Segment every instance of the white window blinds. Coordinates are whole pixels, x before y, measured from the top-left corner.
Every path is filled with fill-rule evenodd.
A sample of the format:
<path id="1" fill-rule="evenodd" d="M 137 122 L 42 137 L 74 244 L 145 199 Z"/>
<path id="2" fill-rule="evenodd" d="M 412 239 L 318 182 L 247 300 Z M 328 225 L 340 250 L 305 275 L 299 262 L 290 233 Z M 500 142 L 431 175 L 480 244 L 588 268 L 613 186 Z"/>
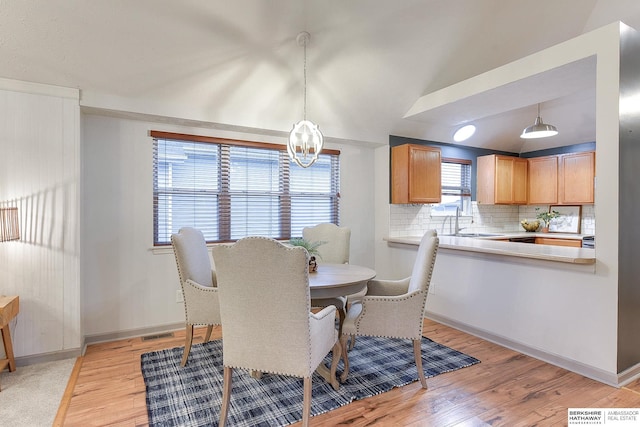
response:
<path id="1" fill-rule="evenodd" d="M 471 196 L 471 165 L 470 161 L 454 159 L 443 159 L 441 166 L 441 175 L 442 195 L 452 195 Z"/>
<path id="2" fill-rule="evenodd" d="M 287 157 L 286 146 L 202 137 L 174 134 L 151 131 L 154 141 L 154 245 L 170 244 L 170 235 L 187 226 L 200 229 L 208 242 L 220 242 L 233 241 L 249 235 L 286 239 L 302 235 L 302 228 L 322 222 L 339 223 L 339 152 L 335 150 L 323 151 L 315 165 L 305 169 L 298 166 Z"/>
<path id="3" fill-rule="evenodd" d="M 431 216 L 437 216 L 452 215 L 456 213 L 456 209 L 460 209 L 462 213 L 469 214 L 471 207 L 471 161 L 462 159 L 444 158 L 441 164 L 441 203 L 431 205 Z"/>

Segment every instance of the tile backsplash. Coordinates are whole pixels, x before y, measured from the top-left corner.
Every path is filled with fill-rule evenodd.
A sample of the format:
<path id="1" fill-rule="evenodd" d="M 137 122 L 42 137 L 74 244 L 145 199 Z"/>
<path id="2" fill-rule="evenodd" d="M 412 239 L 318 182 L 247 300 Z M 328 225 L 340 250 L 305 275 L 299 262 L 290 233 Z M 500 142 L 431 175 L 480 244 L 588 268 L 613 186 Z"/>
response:
<path id="1" fill-rule="evenodd" d="M 524 231 L 520 225 L 520 219 L 535 219 L 536 214 L 535 207 L 548 211 L 549 205 L 528 205 L 524 206 L 510 205 L 478 205 L 474 200 L 472 204 L 471 215 L 464 215 L 460 217 L 459 225 L 465 232 L 490 233 L 513 232 Z M 406 205 L 390 204 L 390 223 L 389 236 L 394 237 L 423 234 L 426 230 L 436 229 L 439 234 L 448 234 L 453 232 L 455 218 L 439 216 L 431 216 L 431 205 L 426 204 Z M 582 205 L 581 234 L 595 234 L 595 217 L 593 205 Z"/>

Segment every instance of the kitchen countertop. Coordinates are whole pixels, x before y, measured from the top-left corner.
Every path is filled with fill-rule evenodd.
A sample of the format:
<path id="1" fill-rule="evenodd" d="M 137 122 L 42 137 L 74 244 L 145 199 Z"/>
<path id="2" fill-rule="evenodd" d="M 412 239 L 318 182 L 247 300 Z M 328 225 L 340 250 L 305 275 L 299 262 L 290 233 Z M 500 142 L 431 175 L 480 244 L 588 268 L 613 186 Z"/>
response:
<path id="1" fill-rule="evenodd" d="M 581 240 L 585 237 L 593 236 L 593 234 L 560 233 L 552 232 L 545 233 L 541 232 L 530 232 L 520 231 L 516 232 L 506 232 L 502 233 L 496 232 L 495 233 L 489 232 L 485 234 L 494 234 L 490 236 L 479 236 L 478 238 L 489 240 L 496 240 L 500 239 L 509 238 L 534 237 L 538 237 L 551 238 L 562 239 Z M 444 235 L 438 235 L 444 238 Z"/>
<path id="2" fill-rule="evenodd" d="M 596 264 L 595 249 L 513 242 L 501 241 L 497 239 L 517 237 L 541 237 L 571 239 L 582 239 L 583 235 L 554 233 L 511 232 L 513 233 L 502 233 L 491 236 L 473 237 L 460 237 L 439 235 L 440 248 L 447 249 L 482 253 L 542 260 L 576 264 Z M 387 237 L 383 240 L 392 243 L 415 245 L 419 245 L 422 236 L 401 236 L 399 237 Z"/>

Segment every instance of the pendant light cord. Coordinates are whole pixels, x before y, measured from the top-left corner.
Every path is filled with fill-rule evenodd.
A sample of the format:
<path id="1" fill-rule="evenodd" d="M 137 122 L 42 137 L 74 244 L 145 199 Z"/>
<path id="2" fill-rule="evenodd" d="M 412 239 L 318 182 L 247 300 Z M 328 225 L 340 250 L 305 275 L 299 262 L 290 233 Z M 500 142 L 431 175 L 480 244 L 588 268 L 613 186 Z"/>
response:
<path id="1" fill-rule="evenodd" d="M 307 41 L 305 38 L 304 43 L 304 74 L 303 72 L 304 78 L 304 93 L 303 97 L 304 101 L 303 112 L 303 117 L 305 121 L 306 119 L 306 107 L 307 87 L 306 89 L 307 83 L 307 68 L 306 53 Z"/>

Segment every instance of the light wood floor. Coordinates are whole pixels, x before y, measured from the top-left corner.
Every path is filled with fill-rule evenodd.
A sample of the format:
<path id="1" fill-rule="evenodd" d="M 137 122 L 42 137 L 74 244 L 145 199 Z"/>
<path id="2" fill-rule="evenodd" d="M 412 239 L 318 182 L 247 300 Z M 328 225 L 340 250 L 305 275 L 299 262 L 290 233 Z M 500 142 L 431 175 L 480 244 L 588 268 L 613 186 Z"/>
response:
<path id="1" fill-rule="evenodd" d="M 567 424 L 567 409 L 580 407 L 609 408 L 615 407 L 640 408 L 640 380 L 620 389 L 613 388 L 434 322 L 425 319 L 424 335 L 435 341 L 480 359 L 480 364 L 428 379 L 429 390 L 422 390 L 418 382 L 344 406 L 335 410 L 312 418 L 311 424 L 315 426 L 334 426 L 338 425 L 361 426 L 375 425 L 382 426 L 562 426 Z M 138 338 L 88 346 L 85 356 L 78 359 L 54 426 L 148 426 L 145 398 L 145 389 L 140 369 L 140 355 L 145 352 L 184 345 L 184 332 L 176 332 L 173 337 L 144 341 Z M 202 342 L 205 329 L 199 329 L 194 342 Z M 222 329 L 216 328 L 212 338 L 220 337 Z"/>

